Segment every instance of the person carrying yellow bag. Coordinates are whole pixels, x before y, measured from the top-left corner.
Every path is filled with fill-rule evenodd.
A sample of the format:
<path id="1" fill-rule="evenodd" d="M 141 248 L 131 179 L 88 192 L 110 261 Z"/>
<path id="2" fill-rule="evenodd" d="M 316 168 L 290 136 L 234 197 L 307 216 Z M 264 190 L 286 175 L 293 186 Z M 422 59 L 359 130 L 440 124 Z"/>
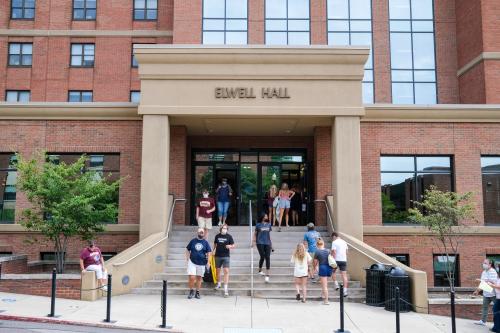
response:
<path id="1" fill-rule="evenodd" d="M 219 290 L 221 287 L 221 268 L 223 269 L 224 275 L 224 297 L 229 297 L 228 288 L 229 278 L 230 256 L 230 250 L 235 248 L 233 237 L 228 233 L 228 227 L 225 223 L 220 226 L 220 233 L 215 236 L 214 245 L 214 262 L 215 272 L 214 281 L 216 284 L 214 290 Z"/>

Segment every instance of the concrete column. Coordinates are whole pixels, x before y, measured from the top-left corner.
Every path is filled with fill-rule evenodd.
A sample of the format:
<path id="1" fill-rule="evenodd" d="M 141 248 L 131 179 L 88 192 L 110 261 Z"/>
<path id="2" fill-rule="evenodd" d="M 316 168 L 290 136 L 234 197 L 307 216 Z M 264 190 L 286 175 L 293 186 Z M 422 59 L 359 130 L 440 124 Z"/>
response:
<path id="1" fill-rule="evenodd" d="M 140 241 L 150 235 L 158 232 L 165 231 L 168 215 L 169 164 L 170 142 L 170 133 L 169 120 L 167 115 L 143 115 L 142 155 L 141 180 L 140 213 Z"/>
<path id="2" fill-rule="evenodd" d="M 336 230 L 348 234 L 361 240 L 363 239 L 362 202 L 361 163 L 360 117 L 335 117 L 332 127 L 332 175 L 334 208 L 333 217 Z"/>

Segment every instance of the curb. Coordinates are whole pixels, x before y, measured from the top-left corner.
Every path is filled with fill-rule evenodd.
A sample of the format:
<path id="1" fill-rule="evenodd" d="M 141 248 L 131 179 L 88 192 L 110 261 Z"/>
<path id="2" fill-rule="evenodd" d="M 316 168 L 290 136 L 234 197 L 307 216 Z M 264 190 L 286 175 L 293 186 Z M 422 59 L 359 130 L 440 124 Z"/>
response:
<path id="1" fill-rule="evenodd" d="M 182 331 L 175 330 L 171 329 L 153 328 L 141 328 L 130 326 L 112 324 L 100 323 L 94 323 L 73 321 L 58 319 L 38 317 L 27 317 L 23 316 L 13 315 L 0 314 L 0 320 L 5 320 L 26 322 L 41 323 L 46 323 L 64 325 L 83 326 L 88 327 L 92 327 L 112 329 L 120 329 L 140 331 L 154 331 L 163 332 L 178 333 L 182 333 Z"/>

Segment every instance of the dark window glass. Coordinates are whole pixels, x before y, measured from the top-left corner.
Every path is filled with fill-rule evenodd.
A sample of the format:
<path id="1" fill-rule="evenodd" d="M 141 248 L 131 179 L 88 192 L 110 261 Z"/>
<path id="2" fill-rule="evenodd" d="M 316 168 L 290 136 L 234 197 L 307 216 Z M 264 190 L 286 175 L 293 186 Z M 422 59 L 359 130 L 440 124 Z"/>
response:
<path id="1" fill-rule="evenodd" d="M 96 0 L 73 0 L 73 19 L 76 20 L 95 20 L 96 18 Z"/>
<path id="2" fill-rule="evenodd" d="M 68 102 L 92 102 L 93 100 L 93 92 L 91 91 L 69 91 L 68 96 Z"/>
<path id="3" fill-rule="evenodd" d="M 391 64 L 392 88 L 392 98 L 394 104 L 437 104 L 435 51 L 434 28 L 433 0 L 389 0 L 390 32 Z"/>
<path id="4" fill-rule="evenodd" d="M 395 259 L 399 262 L 409 267 L 410 267 L 410 263 L 409 254 L 388 254 L 390 257 Z"/>
<path id="5" fill-rule="evenodd" d="M 35 13 L 35 0 L 11 0 L 11 19 L 34 19 Z"/>
<path id="6" fill-rule="evenodd" d="M 11 256 L 14 254 L 11 252 L 0 252 L 0 257 L 6 257 Z"/>
<path id="7" fill-rule="evenodd" d="M 0 223 L 14 223 L 15 219 L 16 193 L 16 185 L 17 173 L 15 165 L 16 163 L 16 156 L 10 153 L 0 153 Z"/>
<path id="8" fill-rule="evenodd" d="M 104 261 L 106 261 L 117 255 L 117 253 L 115 252 L 102 252 L 102 254 Z"/>
<path id="9" fill-rule="evenodd" d="M 265 43 L 268 45 L 310 45 L 310 9 L 309 0 L 265 0 Z"/>
<path id="10" fill-rule="evenodd" d="M 482 178 L 483 196 L 484 218 L 484 223 L 487 225 L 500 225 L 500 156 L 483 156 L 481 158 Z"/>
<path id="11" fill-rule="evenodd" d="M 451 164 L 451 157 L 447 156 L 382 156 L 380 161 L 381 171 L 381 185 L 382 219 L 384 224 L 395 223 L 404 223 L 407 219 L 408 215 L 407 211 L 414 206 L 413 202 L 422 200 L 426 189 L 433 185 L 442 191 L 453 191 L 453 178 Z"/>
<path id="12" fill-rule="evenodd" d="M 5 99 L 6 97 L 6 102 L 29 102 L 30 100 L 30 91 L 16 90 L 8 90 L 7 89 Z"/>
<path id="13" fill-rule="evenodd" d="M 134 0 L 134 20 L 156 20 L 157 18 L 157 0 Z"/>
<path id="14" fill-rule="evenodd" d="M 328 45 L 345 46 L 353 45 L 360 46 L 368 46 L 372 47 L 372 30 L 371 9 L 372 7 L 371 0 L 327 0 L 327 21 Z M 374 83 L 372 50 L 370 50 L 370 54 L 365 66 L 365 74 L 363 80 L 363 103 L 374 103 Z"/>
<path id="15" fill-rule="evenodd" d="M 460 286 L 459 256 L 449 255 L 448 257 L 445 255 L 439 255 L 435 254 L 433 257 L 434 279 L 434 287 L 449 287 L 450 285 L 449 281 L 451 279 L 456 287 Z M 451 274 L 448 276 L 446 272 L 449 270 Z"/>
<path id="16" fill-rule="evenodd" d="M 9 66 L 32 66 L 32 43 L 9 43 L 9 51 L 8 60 Z"/>
<path id="17" fill-rule="evenodd" d="M 40 252 L 40 260 L 45 261 L 54 261 L 56 260 L 56 256 L 55 252 Z M 66 253 L 64 253 L 63 255 L 64 259 L 66 257 Z"/>
<path id="18" fill-rule="evenodd" d="M 131 91 L 130 94 L 130 101 L 134 103 L 139 103 L 140 101 L 140 91 Z"/>
<path id="19" fill-rule="evenodd" d="M 247 7 L 248 9 L 247 0 L 203 0 L 203 26 L 202 30 L 203 44 L 247 44 L 248 18 Z"/>
<path id="20" fill-rule="evenodd" d="M 94 67 L 95 48 L 95 44 L 80 44 L 72 43 L 71 46 L 71 59 L 70 63 L 72 67 Z"/>

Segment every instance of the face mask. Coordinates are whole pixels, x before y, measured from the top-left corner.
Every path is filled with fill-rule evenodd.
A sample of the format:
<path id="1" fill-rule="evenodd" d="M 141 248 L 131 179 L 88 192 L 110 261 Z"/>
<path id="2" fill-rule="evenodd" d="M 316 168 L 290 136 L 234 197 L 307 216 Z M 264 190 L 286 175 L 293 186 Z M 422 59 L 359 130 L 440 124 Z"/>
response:
<path id="1" fill-rule="evenodd" d="M 221 233 L 224 235 L 227 234 L 227 229 L 222 229 Z"/>
<path id="2" fill-rule="evenodd" d="M 208 198 L 209 196 L 209 194 L 207 193 L 203 193 L 203 198 Z"/>
<path id="3" fill-rule="evenodd" d="M 198 238 L 200 239 L 203 239 L 204 234 L 198 234 Z"/>
<path id="4" fill-rule="evenodd" d="M 484 270 L 485 270 L 489 269 L 489 265 L 487 264 L 482 264 L 483 271 Z"/>
<path id="5" fill-rule="evenodd" d="M 223 180 L 222 185 L 226 186 L 224 185 L 227 185 L 227 183 L 228 182 L 224 181 Z"/>

